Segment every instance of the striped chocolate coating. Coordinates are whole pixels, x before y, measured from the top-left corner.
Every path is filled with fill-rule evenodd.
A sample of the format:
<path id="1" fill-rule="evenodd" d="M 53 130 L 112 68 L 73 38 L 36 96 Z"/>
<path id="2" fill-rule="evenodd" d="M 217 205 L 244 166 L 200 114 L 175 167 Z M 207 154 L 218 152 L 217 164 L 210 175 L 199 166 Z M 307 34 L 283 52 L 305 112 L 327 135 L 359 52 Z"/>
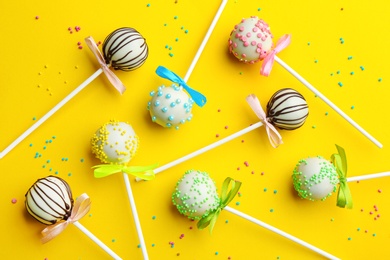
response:
<path id="1" fill-rule="evenodd" d="M 103 55 L 105 59 L 107 64 L 112 66 L 116 70 L 130 71 L 138 68 L 143 65 L 146 60 L 148 56 L 148 46 L 145 39 L 139 32 L 132 28 L 127 27 L 123 27 L 116 30 L 107 36 L 103 43 L 102 47 Z"/>
<path id="2" fill-rule="evenodd" d="M 25 195 L 26 199 L 25 204 L 28 213 L 41 223 L 48 225 L 54 224 L 59 221 L 68 219 L 70 217 L 73 206 L 73 200 L 71 190 L 67 182 L 60 178 L 55 176 L 48 176 L 48 177 L 39 179 L 32 185 Z"/>
<path id="3" fill-rule="evenodd" d="M 276 92 L 270 99 L 267 105 L 267 120 L 275 126 L 281 129 L 289 130 L 293 130 L 301 127 L 304 123 L 309 113 L 308 106 L 306 101 L 304 97 L 299 93 L 293 89 L 289 88 L 284 88 Z"/>

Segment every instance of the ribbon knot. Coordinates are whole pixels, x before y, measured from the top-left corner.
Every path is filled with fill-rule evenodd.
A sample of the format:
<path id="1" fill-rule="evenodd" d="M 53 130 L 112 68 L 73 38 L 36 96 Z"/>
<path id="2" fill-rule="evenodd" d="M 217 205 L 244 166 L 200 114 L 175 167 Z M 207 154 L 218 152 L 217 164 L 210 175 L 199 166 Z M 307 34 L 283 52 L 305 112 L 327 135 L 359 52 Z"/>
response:
<path id="1" fill-rule="evenodd" d="M 274 62 L 275 55 L 280 52 L 284 49 L 290 44 L 291 40 L 291 36 L 290 34 L 286 34 L 280 38 L 277 43 L 274 49 L 271 50 L 264 59 L 263 62 L 260 72 L 260 74 L 268 77 L 272 69 Z"/>
<path id="2" fill-rule="evenodd" d="M 271 144 L 274 148 L 277 148 L 280 144 L 284 143 L 282 142 L 282 138 L 281 136 L 277 130 L 267 119 L 266 114 L 262 108 L 260 102 L 257 97 L 253 94 L 252 94 L 248 96 L 247 96 L 246 100 L 250 106 L 257 116 L 265 126 L 267 134 Z"/>
<path id="3" fill-rule="evenodd" d="M 334 165 L 339 176 L 339 184 L 340 184 L 337 196 L 337 206 L 350 209 L 353 207 L 352 196 L 349 188 L 347 182 L 347 163 L 345 150 L 341 147 L 337 145 L 336 144 L 337 151 L 338 149 L 338 154 L 333 154 L 332 157 L 332 161 Z"/>
<path id="4" fill-rule="evenodd" d="M 129 174 L 142 179 L 145 180 L 151 180 L 155 178 L 155 173 L 154 175 L 153 169 L 157 167 L 157 164 L 146 166 L 128 166 L 124 165 L 108 164 L 102 164 L 104 165 L 99 165 L 91 167 L 94 169 L 94 177 L 96 178 L 100 178 L 109 176 L 113 174 L 122 172 L 123 173 Z"/>
<path id="5" fill-rule="evenodd" d="M 110 82 L 117 90 L 121 95 L 125 92 L 126 88 L 120 80 L 109 68 L 110 64 L 106 62 L 103 56 L 99 50 L 95 42 L 92 37 L 93 36 L 90 36 L 84 39 L 87 45 L 97 59 L 104 73 Z"/>
<path id="6" fill-rule="evenodd" d="M 241 184 L 242 183 L 238 181 L 234 181 L 231 177 L 227 177 L 224 182 L 222 186 L 220 200 L 220 205 L 212 212 L 198 221 L 197 225 L 198 229 L 203 229 L 208 226 L 209 226 L 210 235 L 218 217 L 221 211 L 231 202 L 238 192 L 240 188 Z M 231 186 L 231 188 L 228 192 L 229 186 Z"/>
<path id="7" fill-rule="evenodd" d="M 47 227 L 41 232 L 43 236 L 41 240 L 43 244 L 44 243 L 48 242 L 54 238 L 58 235 L 70 224 L 76 222 L 83 217 L 89 212 L 91 206 L 91 202 L 89 196 L 84 193 L 78 197 L 72 209 L 70 217 L 67 220 L 61 221 Z"/>
<path id="8" fill-rule="evenodd" d="M 195 90 L 190 88 L 183 79 L 173 72 L 162 66 L 158 66 L 156 70 L 156 74 L 161 77 L 169 80 L 180 85 L 181 86 L 186 90 L 194 101 L 199 107 L 203 107 L 203 105 L 205 105 L 207 101 L 205 96 L 199 92 Z"/>

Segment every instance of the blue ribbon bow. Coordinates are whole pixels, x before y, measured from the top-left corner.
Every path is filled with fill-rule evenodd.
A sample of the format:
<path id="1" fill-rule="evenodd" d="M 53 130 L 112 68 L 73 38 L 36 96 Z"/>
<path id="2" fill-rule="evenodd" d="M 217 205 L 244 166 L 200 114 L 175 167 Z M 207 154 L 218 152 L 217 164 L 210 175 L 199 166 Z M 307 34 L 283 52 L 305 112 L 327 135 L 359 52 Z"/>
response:
<path id="1" fill-rule="evenodd" d="M 156 74 L 161 77 L 169 80 L 173 82 L 177 83 L 185 89 L 189 94 L 196 104 L 200 107 L 201 107 L 206 104 L 206 97 L 202 94 L 190 88 L 182 78 L 177 75 L 173 72 L 162 66 L 158 66 L 156 70 Z"/>

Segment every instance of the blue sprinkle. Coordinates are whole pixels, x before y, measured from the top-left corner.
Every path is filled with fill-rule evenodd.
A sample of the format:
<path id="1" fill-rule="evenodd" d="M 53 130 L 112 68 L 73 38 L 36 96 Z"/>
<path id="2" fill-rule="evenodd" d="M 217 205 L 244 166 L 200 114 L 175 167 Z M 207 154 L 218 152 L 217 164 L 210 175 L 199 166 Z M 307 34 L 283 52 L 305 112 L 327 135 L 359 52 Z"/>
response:
<path id="1" fill-rule="evenodd" d="M 32 147 L 33 145 L 31 142 L 29 146 Z"/>
<path id="2" fill-rule="evenodd" d="M 366 69 L 362 66 L 360 66 L 360 69 L 363 71 Z"/>
<path id="3" fill-rule="evenodd" d="M 44 146 L 43 148 L 45 151 L 46 147 L 46 146 Z"/>
<path id="4" fill-rule="evenodd" d="M 352 109 L 354 109 L 356 107 L 352 105 L 351 108 Z"/>
<path id="5" fill-rule="evenodd" d="M 354 75 L 354 74 L 353 70 L 351 73 L 350 71 L 350 75 Z"/>
<path id="6" fill-rule="evenodd" d="M 150 7 L 150 4 L 148 2 L 147 7 Z"/>
<path id="7" fill-rule="evenodd" d="M 172 57 L 175 55 L 173 53 L 169 53 L 169 56 Z"/>
<path id="8" fill-rule="evenodd" d="M 186 29 L 185 32 L 187 35 L 189 31 Z"/>
<path id="9" fill-rule="evenodd" d="M 338 82 L 338 84 L 341 88 L 343 85 L 343 83 L 342 82 Z"/>

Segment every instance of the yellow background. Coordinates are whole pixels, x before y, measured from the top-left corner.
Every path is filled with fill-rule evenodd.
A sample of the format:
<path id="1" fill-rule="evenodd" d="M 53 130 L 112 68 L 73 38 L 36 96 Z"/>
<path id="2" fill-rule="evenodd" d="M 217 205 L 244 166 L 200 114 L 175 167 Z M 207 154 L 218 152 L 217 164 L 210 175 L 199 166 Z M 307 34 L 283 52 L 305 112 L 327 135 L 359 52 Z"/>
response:
<path id="1" fill-rule="evenodd" d="M 196 223 L 180 215 L 171 203 L 171 194 L 177 181 L 187 169 L 196 169 L 208 172 L 219 188 L 227 176 L 243 181 L 240 193 L 232 202 L 231 206 L 343 259 L 385 259 L 390 257 L 388 243 L 390 236 L 390 186 L 388 177 L 349 184 L 354 200 L 354 208 L 349 210 L 336 207 L 336 194 L 324 202 L 302 201 L 292 189 L 291 176 L 292 170 L 299 159 L 319 155 L 329 158 L 336 151 L 335 143 L 345 148 L 348 159 L 348 177 L 390 170 L 389 102 L 390 90 L 389 78 L 390 8 L 387 1 L 375 0 L 362 4 L 352 0 L 338 1 L 281 0 L 275 1 L 229 0 L 188 82 L 190 86 L 207 96 L 208 102 L 203 108 L 193 107 L 193 120 L 178 131 L 161 127 L 151 122 L 146 106 L 149 99 L 149 92 L 168 82 L 155 74 L 156 66 L 163 65 L 183 78 L 221 2 L 180 0 L 96 1 L 0 1 L 1 42 L 0 113 L 0 149 L 4 148 L 89 76 L 99 68 L 83 39 L 90 35 L 100 42 L 114 29 L 125 26 L 134 27 L 146 38 L 149 46 L 149 58 L 141 68 L 132 72 L 115 72 L 128 88 L 123 96 L 119 95 L 102 74 L 51 118 L 1 160 L 0 205 L 1 259 L 110 259 L 107 254 L 75 227 L 71 226 L 51 242 L 41 245 L 39 232 L 45 227 L 26 214 L 23 195 L 37 179 L 56 173 L 69 183 L 75 197 L 85 192 L 92 198 L 92 211 L 79 222 L 124 259 L 143 259 L 122 176 L 116 175 L 102 179 L 94 179 L 91 167 L 100 163 L 90 152 L 90 138 L 101 125 L 111 119 L 130 122 L 140 138 L 140 149 L 130 165 L 165 164 L 259 121 L 244 100 L 247 95 L 253 93 L 257 95 L 264 107 L 273 93 L 282 88 L 292 87 L 304 95 L 310 107 L 310 114 L 304 126 L 296 131 L 280 131 L 285 143 L 275 150 L 268 141 L 263 127 L 160 174 L 151 182 L 131 183 L 150 259 L 289 259 L 315 259 L 321 257 L 308 249 L 237 216 L 223 210 L 211 236 L 207 230 L 196 230 Z M 383 144 L 383 149 L 378 148 L 276 63 L 268 78 L 259 75 L 260 63 L 249 65 L 238 62 L 227 50 L 227 39 L 234 25 L 243 18 L 256 14 L 269 23 L 276 40 L 287 32 L 292 34 L 292 44 L 278 55 Z M 79 41 L 84 49 L 77 49 Z M 76 33 L 75 26 L 82 29 Z"/>

